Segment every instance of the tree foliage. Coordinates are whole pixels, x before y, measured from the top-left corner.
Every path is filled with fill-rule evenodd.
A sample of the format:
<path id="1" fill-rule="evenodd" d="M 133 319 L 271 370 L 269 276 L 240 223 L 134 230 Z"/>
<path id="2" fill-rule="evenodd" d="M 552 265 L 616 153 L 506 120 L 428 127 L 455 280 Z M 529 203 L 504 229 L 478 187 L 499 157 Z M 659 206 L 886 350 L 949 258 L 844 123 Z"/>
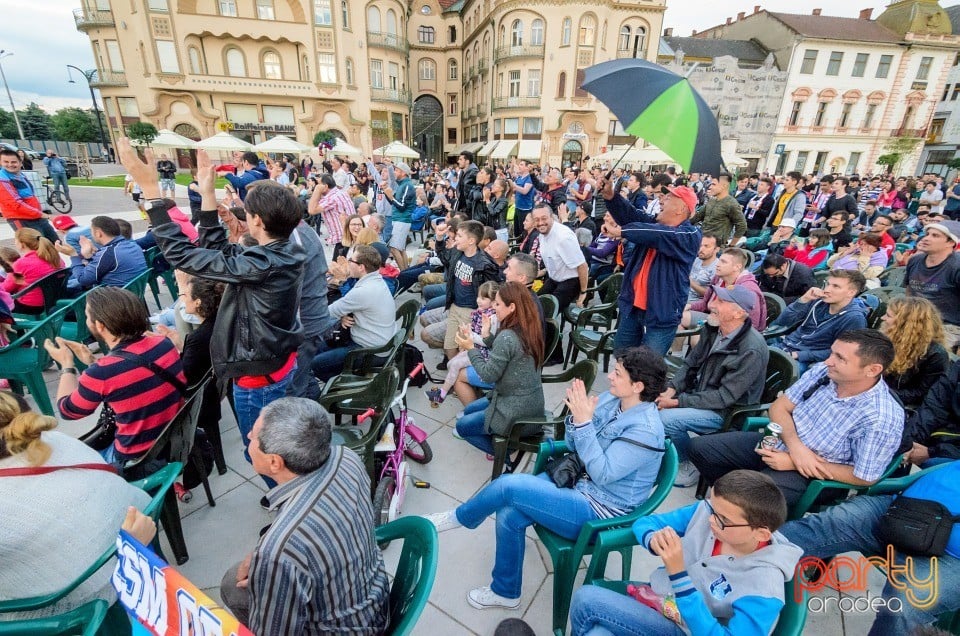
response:
<path id="1" fill-rule="evenodd" d="M 54 133 L 52 123 L 52 117 L 46 111 L 42 110 L 38 104 L 31 102 L 26 108 L 18 111 L 18 116 L 25 135 L 27 139 L 38 140 L 49 140 L 54 139 Z"/>
<path id="2" fill-rule="evenodd" d="M 158 131 L 154 125 L 146 122 L 136 122 L 127 126 L 127 131 L 130 138 L 145 145 L 149 145 L 158 136 Z"/>
<path id="3" fill-rule="evenodd" d="M 881 155 L 877 159 L 877 164 L 884 166 L 887 172 L 893 173 L 896 165 L 900 163 L 902 156 L 898 153 L 889 153 Z"/>
<path id="4" fill-rule="evenodd" d="M 95 115 L 90 109 L 72 108 L 63 108 L 55 113 L 52 117 L 52 123 L 54 131 L 58 140 L 77 142 L 100 142 L 99 131 Z"/>
<path id="5" fill-rule="evenodd" d="M 0 138 L 5 139 L 16 139 L 19 135 L 13 115 L 10 112 L 0 109 Z"/>

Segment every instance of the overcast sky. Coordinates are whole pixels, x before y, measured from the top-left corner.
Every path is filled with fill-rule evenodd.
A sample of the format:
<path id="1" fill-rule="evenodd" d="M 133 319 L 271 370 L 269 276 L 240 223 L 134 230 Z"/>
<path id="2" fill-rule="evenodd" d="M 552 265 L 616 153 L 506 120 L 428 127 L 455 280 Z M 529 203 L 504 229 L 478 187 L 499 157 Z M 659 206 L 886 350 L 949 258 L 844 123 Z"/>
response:
<path id="1" fill-rule="evenodd" d="M 90 43 L 86 35 L 75 29 L 72 10 L 80 6 L 80 0 L 2 0 L 0 6 L 16 4 L 16 10 L 3 11 L 3 33 L 0 37 L 0 48 L 16 54 L 1 61 L 18 110 L 34 100 L 50 111 L 66 106 L 90 107 L 90 97 L 85 81 L 79 78 L 76 84 L 69 84 L 66 63 L 83 68 L 92 68 L 94 64 Z M 689 36 L 693 29 L 702 30 L 721 23 L 741 11 L 751 13 L 756 3 L 769 10 L 809 14 L 813 8 L 822 7 L 828 14 L 855 17 L 861 8 L 873 5 L 875 18 L 889 2 L 885 0 L 846 0 L 840 3 L 817 0 L 727 0 L 720 2 L 701 0 L 669 0 L 663 27 L 673 27 L 675 35 Z M 0 103 L 5 110 L 9 110 L 9 102 L 4 93 L 0 93 Z M 956 4 L 947 0 L 944 5 Z"/>

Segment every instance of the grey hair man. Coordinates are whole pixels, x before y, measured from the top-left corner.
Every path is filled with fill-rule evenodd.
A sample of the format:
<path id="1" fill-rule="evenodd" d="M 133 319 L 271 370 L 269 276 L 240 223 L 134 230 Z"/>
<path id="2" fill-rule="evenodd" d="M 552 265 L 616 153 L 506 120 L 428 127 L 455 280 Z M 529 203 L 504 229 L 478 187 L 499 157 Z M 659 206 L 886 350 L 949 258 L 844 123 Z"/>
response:
<path id="1" fill-rule="evenodd" d="M 263 408 L 249 435 L 249 448 L 254 470 L 278 483 L 265 497 L 269 510 L 283 505 L 274 521 L 261 536 L 254 551 L 225 574 L 220 586 L 223 603 L 255 634 L 311 634 L 331 630 L 361 634 L 378 635 L 387 627 L 389 583 L 380 551 L 373 540 L 373 512 L 369 497 L 370 483 L 362 460 L 352 451 L 340 445 L 331 446 L 331 415 L 316 402 L 302 398 L 281 398 Z"/>

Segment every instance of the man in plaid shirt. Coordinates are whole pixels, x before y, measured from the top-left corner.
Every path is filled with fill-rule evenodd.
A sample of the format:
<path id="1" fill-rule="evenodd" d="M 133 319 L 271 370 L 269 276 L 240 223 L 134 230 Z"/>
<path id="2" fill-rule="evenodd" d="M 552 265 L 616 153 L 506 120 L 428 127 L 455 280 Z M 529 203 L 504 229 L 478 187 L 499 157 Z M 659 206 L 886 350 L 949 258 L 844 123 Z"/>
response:
<path id="1" fill-rule="evenodd" d="M 883 380 L 883 371 L 894 359 L 893 344 L 884 334 L 872 329 L 856 329 L 842 332 L 831 347 L 831 354 L 825 362 L 814 365 L 769 407 L 770 421 L 783 427 L 782 440 L 777 449 L 757 449 L 763 433 L 733 432 L 699 437 L 691 441 L 689 456 L 708 484 L 736 468 L 763 471 L 776 482 L 790 506 L 800 499 L 812 479 L 827 479 L 855 485 L 870 485 L 881 477 L 900 445 L 904 422 L 904 411 Z"/>

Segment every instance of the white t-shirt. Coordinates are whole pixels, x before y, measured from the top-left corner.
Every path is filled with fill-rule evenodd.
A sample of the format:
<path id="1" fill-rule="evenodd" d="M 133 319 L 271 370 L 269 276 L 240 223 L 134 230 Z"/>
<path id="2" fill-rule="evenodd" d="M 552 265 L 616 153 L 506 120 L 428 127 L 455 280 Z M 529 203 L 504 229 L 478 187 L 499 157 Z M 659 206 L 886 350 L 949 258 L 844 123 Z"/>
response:
<path id="1" fill-rule="evenodd" d="M 555 221 L 549 233 L 540 235 L 540 251 L 541 257 L 550 279 L 556 282 L 561 282 L 578 276 L 577 267 L 586 262 L 585 258 L 574 233 L 569 227 Z"/>

